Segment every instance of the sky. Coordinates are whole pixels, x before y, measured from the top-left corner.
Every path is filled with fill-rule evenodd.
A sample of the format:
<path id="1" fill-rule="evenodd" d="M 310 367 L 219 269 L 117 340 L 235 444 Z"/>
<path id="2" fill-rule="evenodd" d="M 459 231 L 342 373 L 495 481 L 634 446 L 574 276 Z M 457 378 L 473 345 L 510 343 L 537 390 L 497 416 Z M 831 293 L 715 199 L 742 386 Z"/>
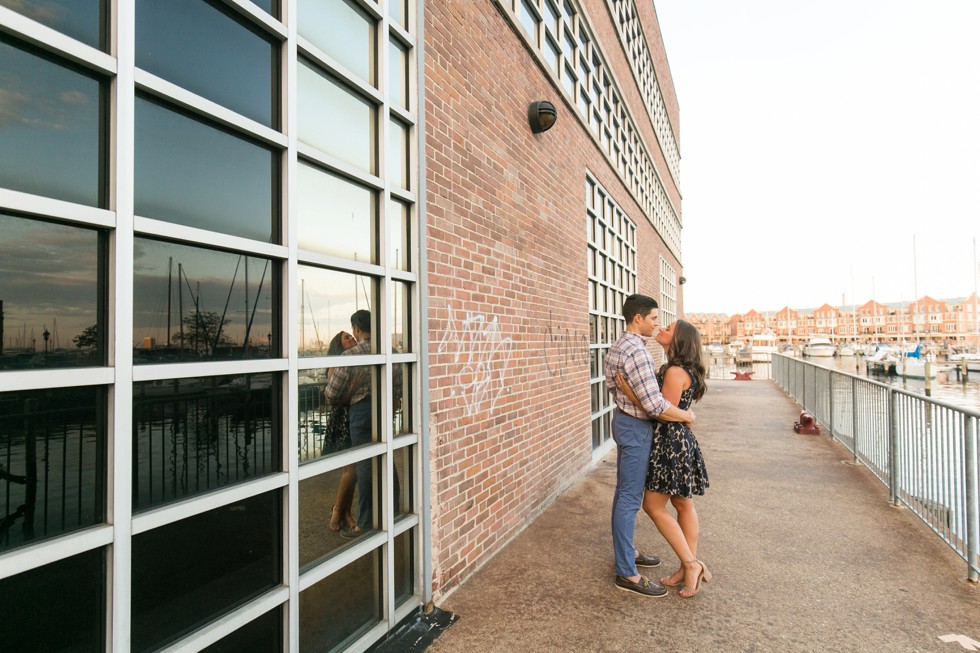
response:
<path id="1" fill-rule="evenodd" d="M 854 303 L 907 301 L 925 295 L 940 299 L 969 296 L 974 290 L 977 270 L 974 242 L 980 234 L 980 8 L 980 0 L 828 0 L 822 1 L 750 0 L 654 0 L 680 109 L 683 275 L 684 308 L 687 313 L 715 312 L 727 314 Z"/>

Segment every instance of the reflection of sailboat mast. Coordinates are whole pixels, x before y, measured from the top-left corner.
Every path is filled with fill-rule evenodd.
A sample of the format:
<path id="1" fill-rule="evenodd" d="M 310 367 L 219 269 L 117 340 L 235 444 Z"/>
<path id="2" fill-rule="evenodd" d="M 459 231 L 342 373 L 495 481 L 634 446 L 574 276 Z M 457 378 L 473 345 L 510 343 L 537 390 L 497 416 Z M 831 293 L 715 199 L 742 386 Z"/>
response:
<path id="1" fill-rule="evenodd" d="M 179 298 L 178 307 L 179 312 L 178 321 L 180 338 L 181 356 L 185 347 L 185 339 L 184 330 L 183 313 L 182 286 L 180 281 L 183 274 L 182 267 L 182 263 L 178 263 L 178 300 Z"/>
<path id="2" fill-rule="evenodd" d="M 300 307 L 301 319 L 301 335 L 300 350 L 306 351 L 305 350 L 305 278 L 301 280 L 301 303 Z"/>
<path id="3" fill-rule="evenodd" d="M 313 325 L 315 333 L 316 341 L 315 341 L 318 349 L 322 348 L 322 342 L 319 335 L 318 331 L 317 322 L 316 322 L 314 310 L 311 303 L 310 304 L 311 318 Z M 306 299 L 309 300 L 308 293 L 307 294 Z"/>
<path id="4" fill-rule="evenodd" d="M 170 349 L 171 339 L 171 325 L 172 315 L 171 311 L 172 293 L 172 256 L 168 258 L 168 279 L 167 302 L 167 322 L 166 347 Z"/>
<path id="5" fill-rule="evenodd" d="M 248 257 L 245 257 L 245 268 L 244 272 L 245 288 L 245 314 L 247 320 L 250 315 L 249 310 L 249 294 L 248 261 Z M 243 344 L 246 354 L 248 351 L 248 335 L 246 332 Z"/>

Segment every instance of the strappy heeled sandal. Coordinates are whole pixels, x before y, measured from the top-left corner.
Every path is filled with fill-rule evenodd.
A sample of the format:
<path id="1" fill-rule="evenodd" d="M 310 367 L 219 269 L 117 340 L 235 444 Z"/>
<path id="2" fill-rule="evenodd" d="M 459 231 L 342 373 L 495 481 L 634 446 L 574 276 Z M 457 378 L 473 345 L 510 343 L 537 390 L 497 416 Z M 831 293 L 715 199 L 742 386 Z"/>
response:
<path id="1" fill-rule="evenodd" d="M 690 564 L 697 563 L 701 565 L 701 570 L 698 574 L 693 588 L 691 588 L 686 585 L 680 590 L 679 595 L 684 598 L 691 598 L 698 594 L 701 589 L 702 581 L 707 582 L 711 579 L 711 575 L 704 563 L 697 559 L 695 559 L 687 562 Z"/>
<path id="2" fill-rule="evenodd" d="M 659 581 L 662 586 L 669 588 L 675 588 L 683 586 L 683 573 L 681 579 L 674 583 L 669 582 L 670 577 L 677 573 L 678 571 L 683 572 L 683 568 L 681 568 L 669 576 L 661 579 Z"/>

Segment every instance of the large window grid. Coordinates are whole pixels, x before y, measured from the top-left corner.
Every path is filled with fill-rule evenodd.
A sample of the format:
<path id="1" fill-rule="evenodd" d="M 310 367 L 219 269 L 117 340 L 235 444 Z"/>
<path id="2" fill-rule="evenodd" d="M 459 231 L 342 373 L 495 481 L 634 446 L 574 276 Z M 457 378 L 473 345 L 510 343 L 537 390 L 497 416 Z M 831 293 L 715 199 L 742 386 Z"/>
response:
<path id="1" fill-rule="evenodd" d="M 638 85 L 646 103 L 663 153 L 674 179 L 679 183 L 680 173 L 679 168 L 680 156 L 672 126 L 670 122 L 653 62 L 633 0 L 611 0 L 609 7 Z"/>
<path id="2" fill-rule="evenodd" d="M 678 319 L 677 295 L 677 274 L 673 267 L 664 256 L 660 256 L 659 262 L 660 282 L 660 324 L 665 327 Z"/>
<path id="3" fill-rule="evenodd" d="M 272 45 L 271 118 L 257 121 L 138 67 L 137 7 L 122 2 L 110 22 L 118 29 L 109 52 L 94 49 L 103 41 L 81 42 L 1 6 L 0 21 L 5 41 L 25 52 L 39 47 L 52 60 L 85 70 L 111 91 L 101 110 L 99 138 L 109 173 L 98 185 L 105 198 L 88 206 L 10 186 L 0 176 L 0 213 L 90 227 L 107 237 L 100 264 L 111 270 L 100 305 L 109 317 L 102 339 L 108 346 L 108 364 L 91 368 L 0 372 L 0 391 L 10 398 L 26 392 L 94 387 L 108 416 L 109 462 L 103 463 L 105 513 L 91 526 L 65 536 L 0 551 L 4 564 L 0 585 L 46 573 L 47 566 L 95 555 L 106 564 L 100 587 L 86 587 L 89 599 L 103 595 L 104 622 L 90 629 L 94 649 L 105 631 L 116 651 L 124 648 L 137 611 L 123 599 L 147 558 L 135 541 L 203 516 L 207 524 L 225 523 L 257 500 L 274 507 L 267 535 L 280 543 L 270 554 L 275 570 L 259 582 L 259 593 L 199 615 L 197 626 L 221 615 L 221 624 L 193 632 L 164 630 L 147 648 L 180 638 L 193 651 L 252 628 L 263 641 L 280 641 L 304 651 L 318 646 L 301 621 L 301 592 L 370 558 L 381 590 L 375 611 L 342 643 L 362 646 L 375 640 L 417 607 L 421 591 L 422 527 L 416 509 L 421 506 L 418 383 L 420 318 L 413 307 L 418 306 L 417 148 L 414 13 L 405 2 L 352 0 L 348 4 L 369 17 L 375 37 L 371 64 L 376 85 L 367 85 L 300 37 L 296 27 L 268 14 L 279 4 L 232 0 L 208 4 Z M 226 345 L 230 331 L 210 334 L 217 349 L 241 347 L 231 361 L 205 355 L 189 362 L 155 360 L 153 365 L 133 366 L 137 354 L 172 345 L 170 337 L 143 338 L 133 321 L 134 251 L 143 241 L 199 248 L 198 264 L 212 258 L 211 252 L 263 259 L 272 265 L 264 282 L 271 290 L 271 328 Z M 348 360 L 319 356 L 299 357 L 299 264 L 353 273 L 370 280 L 375 341 L 393 343 L 357 360 L 377 371 L 376 442 L 298 466 L 299 428 L 304 375 L 344 365 Z M 139 97 L 201 128 L 265 148 L 270 153 L 268 235 L 205 226 L 192 218 L 175 222 L 168 211 L 139 215 L 140 189 L 134 198 L 134 163 L 141 149 Z M 368 459 L 376 467 L 376 529 L 298 570 L 299 483 Z M 308 165 L 373 192 L 371 259 L 311 252 L 297 246 L 295 200 L 298 166 Z M 373 107 L 375 170 L 363 170 L 298 139 L 295 79 L 298 56 Z M 213 455 L 208 448 L 170 450 L 161 438 L 171 406 L 226 435 L 231 432 L 206 416 L 217 400 L 196 397 L 201 384 L 272 397 L 265 405 L 249 402 L 254 415 L 236 417 L 235 428 L 256 448 L 243 479 L 233 441 L 224 440 Z M 221 456 L 226 469 L 205 468 L 200 494 L 187 479 L 195 464 L 151 487 L 133 481 L 139 449 L 134 401 L 140 393 L 153 460 Z M 188 305 L 201 297 L 204 279 L 183 279 Z M 156 506 L 159 489 L 173 500 L 136 515 L 145 500 Z M 107 26 L 110 3 L 96 2 Z M 146 399 L 157 391 L 175 399 Z M 206 333 L 199 316 L 190 324 Z M 252 268 L 252 285 L 264 271 Z M 396 162 L 388 161 L 389 148 L 397 151 Z M 393 478 L 400 478 L 400 492 L 393 492 Z M 145 492 L 147 499 L 135 500 L 134 492 Z"/>
<path id="4" fill-rule="evenodd" d="M 677 257 L 681 256 L 681 224 L 678 214 L 668 196 L 653 158 L 618 88 L 618 84 L 599 46 L 587 17 L 577 3 L 570 0 L 497 0 L 516 27 L 516 31 L 531 45 L 542 66 L 571 107 L 575 107 L 578 117 L 643 210 L 647 218 Z"/>
<path id="5" fill-rule="evenodd" d="M 605 357 L 609 349 L 622 333 L 625 327 L 621 309 L 626 298 L 637 291 L 636 225 L 622 210 L 590 173 L 586 179 L 586 223 L 588 239 L 588 264 L 590 308 L 590 381 L 593 448 L 598 449 L 611 438 L 611 417 L 614 406 L 609 399 L 603 370 Z"/>

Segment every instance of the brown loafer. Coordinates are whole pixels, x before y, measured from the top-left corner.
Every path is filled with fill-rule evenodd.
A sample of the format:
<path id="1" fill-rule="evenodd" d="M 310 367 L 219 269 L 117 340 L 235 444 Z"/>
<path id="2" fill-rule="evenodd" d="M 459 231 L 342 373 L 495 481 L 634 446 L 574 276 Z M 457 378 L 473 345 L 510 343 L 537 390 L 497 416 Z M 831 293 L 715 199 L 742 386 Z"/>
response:
<path id="1" fill-rule="evenodd" d="M 634 582 L 624 577 L 616 575 L 615 584 L 618 589 L 632 592 L 649 597 L 660 597 L 668 595 L 667 589 L 660 585 L 652 582 L 646 576 L 640 576 L 639 582 Z"/>

